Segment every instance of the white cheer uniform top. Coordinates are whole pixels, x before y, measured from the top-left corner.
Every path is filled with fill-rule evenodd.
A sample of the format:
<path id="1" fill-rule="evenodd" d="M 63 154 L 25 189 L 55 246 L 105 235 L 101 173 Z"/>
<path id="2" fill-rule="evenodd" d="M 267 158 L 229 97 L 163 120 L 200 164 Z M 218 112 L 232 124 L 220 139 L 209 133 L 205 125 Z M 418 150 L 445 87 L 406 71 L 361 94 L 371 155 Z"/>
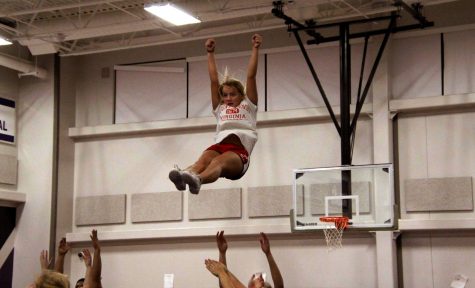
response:
<path id="1" fill-rule="evenodd" d="M 253 103 L 245 96 L 241 103 L 236 107 L 229 106 L 225 104 L 220 104 L 213 112 L 217 120 L 217 126 L 215 139 L 216 143 L 219 143 L 232 133 L 238 136 L 242 144 L 248 153 L 250 155 L 257 140 L 256 122 L 257 110 L 257 106 Z"/>

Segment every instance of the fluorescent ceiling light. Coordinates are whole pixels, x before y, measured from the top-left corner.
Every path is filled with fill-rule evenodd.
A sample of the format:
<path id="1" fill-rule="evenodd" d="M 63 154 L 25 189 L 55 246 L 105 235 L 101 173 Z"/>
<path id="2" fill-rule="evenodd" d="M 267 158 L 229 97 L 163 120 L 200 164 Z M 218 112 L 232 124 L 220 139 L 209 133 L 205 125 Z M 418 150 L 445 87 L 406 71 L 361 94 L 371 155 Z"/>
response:
<path id="1" fill-rule="evenodd" d="M 200 20 L 192 16 L 186 12 L 168 3 L 169 4 L 161 5 L 156 4 L 145 6 L 144 8 L 145 10 L 166 21 L 174 25 L 178 26 L 182 25 L 200 23 Z"/>
<path id="2" fill-rule="evenodd" d="M 10 45 L 13 43 L 0 36 L 0 46 L 5 45 Z"/>

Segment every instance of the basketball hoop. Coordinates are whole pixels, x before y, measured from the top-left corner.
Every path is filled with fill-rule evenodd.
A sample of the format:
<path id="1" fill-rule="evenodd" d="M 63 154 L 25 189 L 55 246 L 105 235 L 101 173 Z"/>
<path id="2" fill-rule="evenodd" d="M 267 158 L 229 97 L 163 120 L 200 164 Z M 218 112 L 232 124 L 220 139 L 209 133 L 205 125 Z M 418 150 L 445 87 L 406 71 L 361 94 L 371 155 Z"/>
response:
<path id="1" fill-rule="evenodd" d="M 320 221 L 322 221 L 324 226 L 323 230 L 325 237 L 328 249 L 331 250 L 342 247 L 342 239 L 343 233 L 349 222 L 349 218 L 344 216 L 326 216 L 324 217 L 320 217 Z"/>

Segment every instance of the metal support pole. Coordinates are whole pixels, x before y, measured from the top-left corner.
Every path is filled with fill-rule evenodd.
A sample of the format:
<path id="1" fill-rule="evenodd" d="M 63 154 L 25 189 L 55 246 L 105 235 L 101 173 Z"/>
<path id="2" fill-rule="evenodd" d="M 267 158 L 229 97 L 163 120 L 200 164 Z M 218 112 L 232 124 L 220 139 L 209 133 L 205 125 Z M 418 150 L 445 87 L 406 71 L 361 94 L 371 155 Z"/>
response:
<path id="1" fill-rule="evenodd" d="M 393 5 L 401 7 L 409 13 L 415 19 L 422 25 L 426 23 L 427 23 L 427 21 L 425 17 L 421 14 L 421 10 L 422 6 L 420 3 L 414 3 L 410 6 L 402 0 L 395 0 Z"/>
<path id="2" fill-rule="evenodd" d="M 341 134 L 341 165 L 351 165 L 351 120 L 350 115 L 351 93 L 351 49 L 349 41 L 349 24 L 346 23 L 339 26 L 340 36 L 340 100 Z M 351 171 L 342 171 L 342 195 L 351 195 Z M 352 210 L 351 199 L 344 199 L 342 205 L 343 215 L 349 218 L 352 218 Z"/>
<path id="3" fill-rule="evenodd" d="M 306 51 L 298 31 L 293 31 L 294 35 L 300 48 L 306 62 L 309 68 L 315 82 L 320 92 L 326 106 L 329 112 L 331 118 L 337 130 L 341 137 L 341 129 L 339 124 L 334 114 L 333 110 L 324 90 L 320 81 L 318 77 L 310 59 Z"/>
<path id="4" fill-rule="evenodd" d="M 394 27 L 395 23 L 395 18 L 392 18 L 379 49 L 379 50 L 368 78 L 360 100 L 356 105 L 356 109 L 351 125 L 351 131 L 354 132 L 355 130 L 356 124 L 367 95 L 378 66 L 384 51 L 393 27 Z"/>
<path id="5" fill-rule="evenodd" d="M 434 22 L 428 22 L 424 24 L 414 24 L 397 27 L 393 28 L 391 33 L 395 33 L 417 29 L 421 29 L 434 26 Z M 386 33 L 388 29 L 379 29 L 375 30 L 350 34 L 350 39 L 354 39 L 363 37 L 380 35 Z M 330 42 L 338 41 L 340 36 L 332 36 L 330 37 L 321 37 L 318 39 L 312 39 L 307 41 L 307 45 L 316 44 L 320 44 Z"/>
<path id="6" fill-rule="evenodd" d="M 391 33 L 429 27 L 433 26 L 435 23 L 427 21 L 421 12 L 422 6 L 418 5 L 409 6 L 402 0 L 393 0 L 395 5 L 401 7 L 409 12 L 419 23 L 411 25 L 396 27 L 396 19 L 400 17 L 393 11 L 390 16 L 385 16 L 368 19 L 350 21 L 339 23 L 333 23 L 318 25 L 314 22 L 306 21 L 306 25 L 302 24 L 283 13 L 283 1 L 273 1 L 275 7 L 271 12 L 277 17 L 285 20 L 289 32 L 293 32 L 309 68 L 321 94 L 327 108 L 341 138 L 341 162 L 342 166 L 350 166 L 352 163 L 352 143 L 355 143 L 351 139 L 355 132 L 357 122 L 380 61 Z M 302 30 L 315 39 L 308 40 L 306 44 L 316 44 L 335 41 L 339 40 L 340 48 L 340 109 L 341 124 L 339 124 L 334 114 L 306 51 L 298 32 Z M 361 88 L 363 76 L 364 58 L 362 65 L 362 73 L 359 86 L 355 114 L 352 120 L 350 116 L 351 92 L 351 53 L 349 40 L 354 38 L 365 37 L 365 55 L 367 47 L 367 38 L 371 36 L 380 34 L 384 34 L 384 37 L 376 57 L 362 93 Z M 388 28 L 350 34 L 350 25 L 370 22 L 376 20 L 382 20 L 391 19 Z M 351 171 L 341 171 L 341 181 L 342 195 L 347 196 L 352 194 L 351 187 Z M 339 36 L 325 37 L 316 31 L 317 28 L 326 28 L 338 25 L 339 29 Z M 350 200 L 344 199 L 342 205 L 342 215 L 352 219 L 352 204 Z"/>

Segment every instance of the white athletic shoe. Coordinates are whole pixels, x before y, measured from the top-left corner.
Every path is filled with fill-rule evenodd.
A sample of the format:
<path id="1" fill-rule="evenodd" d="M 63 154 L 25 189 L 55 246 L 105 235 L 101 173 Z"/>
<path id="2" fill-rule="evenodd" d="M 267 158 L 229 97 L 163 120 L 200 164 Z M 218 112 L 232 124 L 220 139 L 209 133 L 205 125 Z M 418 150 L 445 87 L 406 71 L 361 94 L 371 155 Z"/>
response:
<path id="1" fill-rule="evenodd" d="M 190 193 L 194 194 L 198 194 L 200 190 L 201 184 L 201 180 L 199 176 L 192 172 L 191 171 L 183 170 L 182 173 L 182 178 L 185 183 L 188 184 Z"/>
<path id="2" fill-rule="evenodd" d="M 186 185 L 182 177 L 183 177 L 183 173 L 184 171 L 180 169 L 176 164 L 175 166 L 169 173 L 169 178 L 175 185 L 177 190 L 182 191 L 186 190 Z"/>

